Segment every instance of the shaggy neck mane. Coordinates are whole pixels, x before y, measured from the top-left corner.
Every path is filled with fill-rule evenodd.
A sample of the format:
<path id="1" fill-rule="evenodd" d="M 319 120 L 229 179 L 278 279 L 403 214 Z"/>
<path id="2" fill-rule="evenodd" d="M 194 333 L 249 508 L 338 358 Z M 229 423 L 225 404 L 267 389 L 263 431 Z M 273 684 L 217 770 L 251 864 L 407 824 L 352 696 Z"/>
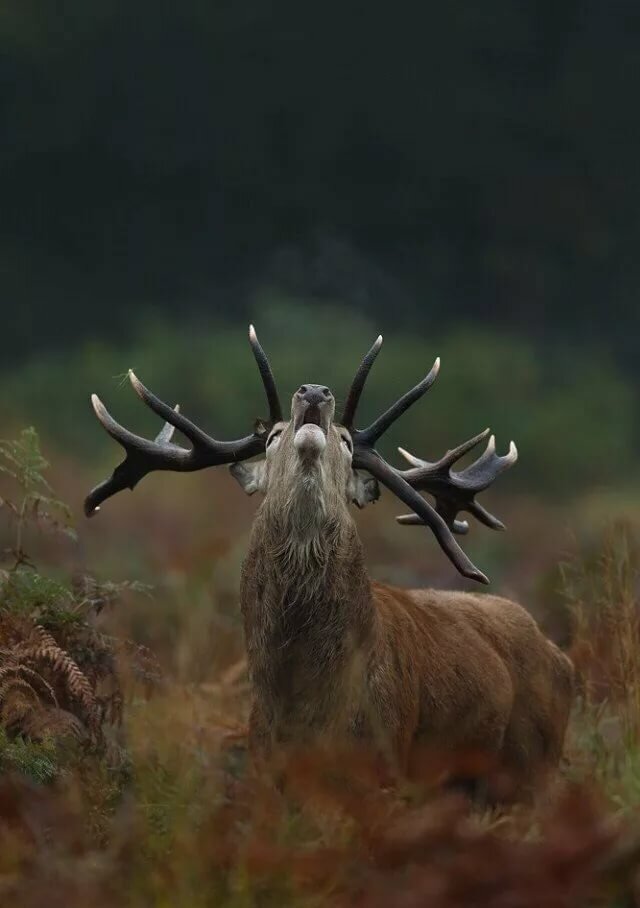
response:
<path id="1" fill-rule="evenodd" d="M 332 562 L 338 554 L 344 533 L 352 524 L 345 505 L 325 490 L 323 464 L 316 464 L 312 470 L 300 468 L 294 482 L 290 483 L 286 496 L 267 497 L 260 511 L 265 533 L 265 555 L 280 575 L 283 590 L 296 590 L 300 600 L 307 601 L 316 597 L 324 585 L 332 579 L 327 576 Z"/>
<path id="2" fill-rule="evenodd" d="M 250 548 L 243 572 L 242 600 L 250 669 L 260 696 L 269 699 L 271 709 L 292 715 L 312 702 L 318 703 L 318 691 L 341 678 L 352 652 L 371 631 L 373 619 L 370 585 L 364 566 L 362 547 L 345 500 L 327 492 L 320 467 L 312 471 L 306 470 L 288 484 L 287 495 L 267 495 L 256 517 Z"/>

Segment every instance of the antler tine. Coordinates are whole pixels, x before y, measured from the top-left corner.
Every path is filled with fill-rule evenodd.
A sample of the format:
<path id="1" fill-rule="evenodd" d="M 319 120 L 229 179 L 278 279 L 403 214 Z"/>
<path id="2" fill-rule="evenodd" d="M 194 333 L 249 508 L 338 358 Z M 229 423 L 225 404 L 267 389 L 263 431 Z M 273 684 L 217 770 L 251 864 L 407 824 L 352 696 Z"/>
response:
<path id="1" fill-rule="evenodd" d="M 468 512 L 474 516 L 478 521 L 489 528 L 494 530 L 503 531 L 506 529 L 505 524 L 501 520 L 491 513 L 476 501 L 472 501 L 468 506 Z"/>
<path id="2" fill-rule="evenodd" d="M 111 437 L 123 446 L 128 445 L 142 445 L 146 440 L 132 433 L 118 423 L 110 414 L 96 393 L 91 395 L 90 400 L 95 414 L 101 424 Z"/>
<path id="3" fill-rule="evenodd" d="M 175 429 L 175 426 L 168 422 L 166 422 L 156 437 L 155 441 L 159 444 L 166 444 L 170 443 L 173 437 Z M 176 404 L 174 408 L 174 412 L 180 414 L 180 405 Z"/>
<path id="4" fill-rule="evenodd" d="M 148 389 L 144 385 L 137 377 L 131 368 L 128 372 L 129 380 L 138 397 L 158 415 L 165 419 L 165 425 L 159 436 L 170 426 L 174 431 L 176 427 L 195 445 L 206 445 L 211 439 L 193 423 L 181 414 L 178 407 L 172 408 L 162 401 Z M 173 430 L 170 435 L 173 436 Z"/>
<path id="5" fill-rule="evenodd" d="M 366 429 L 358 433 L 361 437 L 363 442 L 374 445 L 396 420 L 429 390 L 437 378 L 440 367 L 440 358 L 437 357 L 430 371 L 414 388 L 407 392 L 380 416 Z"/>
<path id="6" fill-rule="evenodd" d="M 270 413 L 270 419 L 272 424 L 283 420 L 282 409 L 273 373 L 271 369 L 269 361 L 259 341 L 254 327 L 251 323 L 249 327 L 249 341 L 260 372 L 269 405 Z"/>
<path id="7" fill-rule="evenodd" d="M 424 525 L 424 521 L 416 514 L 405 514 L 396 517 L 396 521 L 402 525 L 409 526 Z M 469 523 L 465 520 L 459 520 L 455 519 L 452 523 L 450 528 L 455 535 L 467 535 L 469 531 Z"/>
<path id="8" fill-rule="evenodd" d="M 475 500 L 475 495 L 485 490 L 502 473 L 517 461 L 518 453 L 515 444 L 511 441 L 509 452 L 501 457 L 495 453 L 495 436 L 491 435 L 486 449 L 480 457 L 466 468 L 460 471 L 451 471 L 451 466 L 488 434 L 489 430 L 484 432 L 445 454 L 440 461 L 433 463 L 421 460 L 401 449 L 401 453 L 413 465 L 412 469 L 397 472 L 416 490 L 432 494 L 436 501 L 436 510 L 455 531 L 457 513 L 462 510 L 469 512 L 480 522 L 492 529 L 503 530 L 505 525 Z M 405 515 L 397 520 L 403 524 L 416 523 L 412 515 Z"/>
<path id="9" fill-rule="evenodd" d="M 468 505 L 468 512 L 474 515 L 479 522 L 491 529 L 501 531 L 506 529 L 505 524 L 477 502 L 473 502 Z M 424 521 L 420 517 L 415 514 L 406 514 L 395 517 L 398 524 L 405 526 L 409 526 L 424 525 Z M 470 529 L 468 521 L 465 520 L 453 519 L 450 524 L 450 528 L 455 535 L 467 535 Z M 437 512 L 442 512 L 436 508 Z"/>
<path id="10" fill-rule="evenodd" d="M 114 471 L 111 477 L 94 488 L 85 499 L 84 510 L 87 517 L 93 516 L 100 508 L 102 502 L 125 488 L 133 488 L 142 477 L 150 470 L 149 463 L 160 454 L 173 462 L 173 466 L 165 469 L 186 469 L 186 459 L 191 451 L 170 443 L 174 432 L 174 426 L 167 421 L 153 442 L 134 434 L 122 426 L 113 418 L 97 395 L 92 394 L 91 401 L 95 414 L 105 429 L 127 452 L 127 457 Z M 179 413 L 178 404 L 171 413 Z"/>
<path id="11" fill-rule="evenodd" d="M 436 358 L 433 366 L 429 373 L 412 389 L 406 393 L 371 424 L 367 429 L 361 430 L 354 429 L 355 414 L 370 370 L 382 346 L 383 338 L 380 334 L 377 339 L 363 359 L 352 382 L 342 416 L 341 423 L 351 431 L 356 443 L 356 435 L 361 443 L 373 446 L 382 435 L 408 408 L 425 394 L 437 377 L 440 367 L 440 358 Z"/>
<path id="12" fill-rule="evenodd" d="M 352 428 L 360 398 L 362 394 L 369 372 L 379 352 L 383 342 L 383 338 L 380 334 L 374 343 L 363 359 L 352 382 L 347 398 L 340 422 L 347 428 Z"/>
<path id="13" fill-rule="evenodd" d="M 517 448 L 514 442 L 510 442 L 508 454 L 500 456 L 496 454 L 495 436 L 491 435 L 485 452 L 472 464 L 459 475 L 464 476 L 464 481 L 468 487 L 472 487 L 477 491 L 483 491 L 500 475 L 517 462 L 518 456 Z"/>
<path id="14" fill-rule="evenodd" d="M 448 451 L 438 463 L 439 466 L 452 465 L 463 457 L 467 453 L 487 438 L 492 431 L 488 428 L 455 448 Z M 402 447 L 398 447 L 399 453 L 413 466 L 418 468 L 423 467 L 432 467 L 432 464 L 413 455 Z"/>
<path id="15" fill-rule="evenodd" d="M 133 371 L 129 369 L 129 378 L 134 389 L 143 402 L 165 420 L 165 425 L 153 441 L 137 436 L 116 422 L 96 395 L 90 398 L 96 415 L 107 432 L 125 449 L 126 457 L 109 478 L 92 490 L 85 500 L 85 512 L 87 516 L 93 515 L 103 501 L 125 488 L 132 489 L 148 473 L 156 470 L 190 472 L 212 466 L 241 461 L 263 452 L 265 447 L 264 427 L 258 424 L 252 434 L 233 441 L 216 441 L 180 413 L 179 406 L 173 409 L 143 385 Z M 267 357 L 257 339 L 252 325 L 248 336 L 259 368 L 269 405 L 272 423 L 283 418 L 274 378 Z M 191 448 L 184 448 L 172 442 L 173 431 L 178 428 L 191 443 Z"/>
<path id="16" fill-rule="evenodd" d="M 445 454 L 439 461 L 432 463 L 418 458 L 403 449 L 398 449 L 413 466 L 411 470 L 399 471 L 413 487 L 421 491 L 436 493 L 451 484 L 462 492 L 475 494 L 485 490 L 500 475 L 517 462 L 518 452 L 515 443 L 511 440 L 508 453 L 501 456 L 496 454 L 495 435 L 490 436 L 486 449 L 478 459 L 461 471 L 451 471 L 451 466 L 486 437 L 491 430 L 487 430 Z"/>
<path id="17" fill-rule="evenodd" d="M 99 511 L 103 501 L 125 488 L 133 488 L 147 471 L 142 460 L 145 448 L 151 453 L 155 445 L 169 447 L 175 428 L 170 422 L 165 423 L 153 442 L 135 435 L 124 428 L 113 419 L 98 397 L 93 393 L 91 400 L 95 412 L 99 420 L 112 437 L 122 445 L 128 453 L 127 459 L 115 469 L 111 477 L 94 488 L 85 499 L 84 510 L 86 516 L 90 517 Z M 136 447 L 138 449 L 141 460 L 136 471 L 135 457 L 133 453 Z M 171 448 L 176 448 L 176 453 L 189 454 L 187 450 L 171 444 Z M 175 405 L 174 411 L 179 413 L 179 405 Z"/>
<path id="18" fill-rule="evenodd" d="M 407 505 L 430 527 L 442 549 L 458 570 L 463 576 L 488 585 L 488 579 L 471 561 L 459 546 L 443 518 L 406 482 L 399 472 L 395 470 L 373 449 L 361 449 L 354 453 L 355 467 L 366 469 Z"/>
<path id="19" fill-rule="evenodd" d="M 129 369 L 129 379 L 138 396 L 158 415 L 188 438 L 192 443 L 194 450 L 201 450 L 219 458 L 218 464 L 214 463 L 210 465 L 225 464 L 227 455 L 233 455 L 237 449 L 238 441 L 223 442 L 215 440 L 180 413 L 179 409 L 173 409 L 146 388 L 135 375 L 133 371 Z"/>

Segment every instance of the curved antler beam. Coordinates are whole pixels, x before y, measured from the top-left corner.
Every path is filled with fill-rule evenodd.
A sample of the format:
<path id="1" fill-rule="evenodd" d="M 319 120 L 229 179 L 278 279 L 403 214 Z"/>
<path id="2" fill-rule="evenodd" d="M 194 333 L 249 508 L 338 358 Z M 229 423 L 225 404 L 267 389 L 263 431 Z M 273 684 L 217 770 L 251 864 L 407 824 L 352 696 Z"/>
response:
<path id="1" fill-rule="evenodd" d="M 219 441 L 211 437 L 182 414 L 178 406 L 172 408 L 154 394 L 129 369 L 129 379 L 139 398 L 166 422 L 154 440 L 149 440 L 135 434 L 119 424 L 110 414 L 96 394 L 92 395 L 91 402 L 96 416 L 107 432 L 125 449 L 126 457 L 115 469 L 112 476 L 95 487 L 86 498 L 84 508 L 86 516 L 94 516 L 103 501 L 126 488 L 132 489 L 148 472 L 161 471 L 190 472 L 209 467 L 246 460 L 264 451 L 266 434 L 264 426 L 258 422 L 252 434 L 233 441 Z M 249 339 L 260 373 L 269 405 L 271 424 L 283 418 L 274 377 L 267 358 L 259 342 L 254 327 L 250 326 Z M 171 439 L 176 428 L 192 443 L 189 449 L 173 443 Z"/>
<path id="2" fill-rule="evenodd" d="M 399 473 L 395 470 L 374 450 L 359 450 L 354 456 L 355 466 L 368 471 L 414 511 L 420 522 L 429 526 L 443 550 L 461 574 L 468 578 L 486 584 L 490 583 L 488 578 L 474 565 L 455 540 L 448 526 L 442 518 L 404 479 Z"/>
<path id="3" fill-rule="evenodd" d="M 469 529 L 468 522 L 456 518 L 461 510 L 467 511 L 483 524 L 494 529 L 504 528 L 501 522 L 475 501 L 475 495 L 485 489 L 503 472 L 517 460 L 517 450 L 512 442 L 508 454 L 500 458 L 495 452 L 495 439 L 491 435 L 485 454 L 464 470 L 457 472 L 450 469 L 457 461 L 489 435 L 488 429 L 445 454 L 438 462 L 430 463 L 399 449 L 412 466 L 408 471 L 397 470 L 385 461 L 375 448 L 376 443 L 395 421 L 431 388 L 439 373 L 440 359 L 436 358 L 432 369 L 416 386 L 401 397 L 367 428 L 362 430 L 355 428 L 356 411 L 368 376 L 382 344 L 381 335 L 364 357 L 352 382 L 341 421 L 350 431 L 354 445 L 353 466 L 369 472 L 412 509 L 412 513 L 398 518 L 399 523 L 428 525 L 446 555 L 462 575 L 487 584 L 487 577 L 474 566 L 455 540 L 453 534 L 464 535 Z M 423 490 L 435 497 L 435 509 L 420 495 Z"/>

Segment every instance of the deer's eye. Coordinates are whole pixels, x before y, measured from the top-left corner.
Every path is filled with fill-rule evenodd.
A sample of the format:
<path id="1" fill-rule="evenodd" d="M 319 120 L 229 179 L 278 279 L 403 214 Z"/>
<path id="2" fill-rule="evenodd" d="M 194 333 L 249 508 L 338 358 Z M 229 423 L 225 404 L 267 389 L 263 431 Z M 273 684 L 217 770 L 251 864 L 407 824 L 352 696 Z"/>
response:
<path id="1" fill-rule="evenodd" d="M 266 446 L 267 448 L 271 445 L 273 441 L 279 438 L 283 431 L 284 430 L 280 429 L 273 432 L 272 433 L 269 437 L 267 441 Z"/>
<path id="2" fill-rule="evenodd" d="M 340 435 L 342 443 L 346 446 L 350 453 L 353 453 L 353 445 L 351 440 L 348 436 L 344 435 Z"/>

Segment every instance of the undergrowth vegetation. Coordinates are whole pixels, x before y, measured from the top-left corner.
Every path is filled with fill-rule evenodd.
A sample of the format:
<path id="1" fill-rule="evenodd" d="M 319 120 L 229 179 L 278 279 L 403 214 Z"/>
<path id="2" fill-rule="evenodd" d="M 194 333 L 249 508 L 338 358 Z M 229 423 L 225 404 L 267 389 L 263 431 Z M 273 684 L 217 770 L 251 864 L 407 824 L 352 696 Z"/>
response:
<path id="1" fill-rule="evenodd" d="M 442 792 L 438 784 L 451 768 L 428 754 L 415 754 L 410 779 L 390 787 L 368 753 L 298 753 L 289 761 L 281 790 L 249 772 L 245 732 L 250 694 L 238 622 L 224 616 L 234 608 L 205 586 L 181 586 L 172 574 L 160 578 L 154 593 L 134 583 L 106 582 L 57 556 L 44 568 L 29 556 L 43 533 L 76 551 L 69 514 L 50 488 L 36 433 L 27 429 L 16 441 L 0 445 L 2 509 L 7 519 L 7 544 L 0 576 L 0 903 L 27 907 L 87 905 L 112 908 L 325 905 L 366 908 L 523 908 L 639 905 L 640 810 L 640 536 L 631 522 L 617 524 L 564 565 L 558 575 L 580 686 L 560 778 L 538 803 L 501 810 L 471 810 L 463 798 Z M 181 651 L 180 665 L 162 654 L 162 667 L 151 652 L 122 633 L 136 624 L 120 620 L 124 608 L 136 610 L 149 622 L 167 621 L 169 598 L 179 599 L 179 618 L 171 617 L 173 649 Z M 217 616 L 216 635 L 224 640 L 224 654 L 189 617 L 198 595 Z M 228 563 L 231 551 L 220 543 L 205 545 L 206 555 Z M 460 754 L 467 768 L 476 757 Z"/>
<path id="2" fill-rule="evenodd" d="M 67 582 L 40 572 L 25 549 L 27 535 L 35 532 L 54 532 L 75 539 L 68 508 L 56 498 L 44 474 L 48 466 L 40 451 L 39 441 L 34 429 L 26 429 L 16 441 L 0 441 L 0 471 L 9 481 L 10 493 L 0 500 L 1 508 L 8 513 L 13 535 L 10 544 L 3 552 L 0 573 L 0 760 L 5 770 L 14 766 L 35 781 L 52 780 L 89 752 L 123 762 L 118 730 L 122 723 L 123 695 L 117 661 L 123 645 L 102 632 L 94 621 L 101 611 L 115 601 L 123 585 L 102 584 L 85 575 L 75 575 Z M 153 663 L 140 648 L 130 645 L 134 664 Z"/>

